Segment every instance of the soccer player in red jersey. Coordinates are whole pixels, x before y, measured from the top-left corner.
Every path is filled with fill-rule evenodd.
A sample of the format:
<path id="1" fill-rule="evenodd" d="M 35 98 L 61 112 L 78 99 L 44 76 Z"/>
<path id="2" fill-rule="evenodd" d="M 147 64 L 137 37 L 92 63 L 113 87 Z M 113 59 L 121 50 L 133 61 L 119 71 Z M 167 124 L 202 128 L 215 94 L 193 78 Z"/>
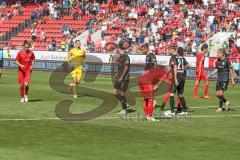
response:
<path id="1" fill-rule="evenodd" d="M 20 51 L 18 53 L 16 57 L 16 63 L 18 66 L 18 77 L 20 88 L 21 101 L 19 102 L 28 102 L 28 98 L 29 84 L 32 73 L 32 70 L 35 59 L 34 53 L 30 50 L 31 45 L 30 42 L 26 41 L 24 41 L 23 45 L 23 49 Z"/>
<path id="2" fill-rule="evenodd" d="M 138 81 L 138 85 L 142 96 L 144 99 L 144 112 L 148 121 L 156 121 L 154 117 L 152 117 L 154 105 L 154 93 L 158 88 L 164 81 L 167 77 L 167 70 L 162 67 L 156 67 L 158 68 L 154 68 L 147 70 L 145 70 L 143 74 L 140 77 Z"/>
<path id="3" fill-rule="evenodd" d="M 139 88 L 142 96 L 144 99 L 144 112 L 148 121 L 155 121 L 155 119 L 156 118 L 152 117 L 153 109 L 155 105 L 154 96 L 154 92 L 167 77 L 167 71 L 165 68 L 161 67 L 157 67 L 155 55 L 151 54 L 149 51 L 149 46 L 146 44 L 142 46 L 142 50 L 143 54 L 147 54 L 146 59 L 146 67 L 144 72 L 140 77 L 138 81 Z"/>
<path id="4" fill-rule="evenodd" d="M 201 52 L 197 55 L 196 64 L 196 82 L 194 88 L 194 98 L 196 99 L 201 98 L 198 95 L 198 89 L 200 81 L 204 81 L 204 98 L 206 99 L 211 98 L 208 95 L 208 79 L 204 69 L 205 55 L 205 54 L 208 50 L 208 46 L 207 44 L 203 44 L 201 48 Z"/>

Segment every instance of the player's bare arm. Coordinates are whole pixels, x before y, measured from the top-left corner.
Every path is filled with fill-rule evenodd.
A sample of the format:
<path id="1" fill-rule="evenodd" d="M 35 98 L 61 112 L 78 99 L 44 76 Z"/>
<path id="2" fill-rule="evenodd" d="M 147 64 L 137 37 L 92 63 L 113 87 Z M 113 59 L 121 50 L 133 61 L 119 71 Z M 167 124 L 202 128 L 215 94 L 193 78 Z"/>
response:
<path id="1" fill-rule="evenodd" d="M 178 86 L 177 75 L 177 66 L 174 62 L 174 73 L 173 71 L 174 75 L 175 85 Z"/>
<path id="2" fill-rule="evenodd" d="M 201 62 L 199 66 L 199 78 L 201 76 L 202 70 L 202 66 L 204 63 L 204 61 L 202 59 Z"/>
<path id="3" fill-rule="evenodd" d="M 119 77 L 117 81 L 120 82 L 122 81 L 125 75 L 126 75 L 129 68 L 129 66 L 125 66 L 123 72 Z"/>
<path id="4" fill-rule="evenodd" d="M 67 56 L 65 60 L 65 61 L 69 61 L 73 58 L 72 57 L 71 51 L 70 51 Z"/>
<path id="5" fill-rule="evenodd" d="M 187 69 L 193 67 L 189 64 L 187 64 L 186 66 L 185 64 L 185 69 Z"/>
<path id="6" fill-rule="evenodd" d="M 84 49 L 83 60 L 87 59 L 86 58 L 86 51 Z"/>
<path id="7" fill-rule="evenodd" d="M 30 67 L 30 71 L 32 71 L 34 63 L 35 63 L 35 60 L 33 60 L 31 66 Z"/>
<path id="8" fill-rule="evenodd" d="M 15 62 L 20 68 L 24 68 L 24 65 L 20 64 L 20 62 L 16 60 Z"/>
<path id="9" fill-rule="evenodd" d="M 164 81 L 159 81 L 155 84 L 154 85 L 154 90 L 155 92 Z"/>
<path id="10" fill-rule="evenodd" d="M 209 78 L 216 74 L 218 71 L 216 68 L 212 73 L 207 76 Z"/>
<path id="11" fill-rule="evenodd" d="M 234 72 L 232 64 L 230 67 L 230 74 L 233 87 L 235 85 L 234 76 Z"/>

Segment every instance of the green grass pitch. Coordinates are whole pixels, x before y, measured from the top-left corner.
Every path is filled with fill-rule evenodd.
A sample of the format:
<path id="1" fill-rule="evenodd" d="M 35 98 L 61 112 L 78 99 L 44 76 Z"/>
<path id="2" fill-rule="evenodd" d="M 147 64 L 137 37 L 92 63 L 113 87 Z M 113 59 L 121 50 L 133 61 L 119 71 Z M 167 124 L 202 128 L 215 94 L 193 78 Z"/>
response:
<path id="1" fill-rule="evenodd" d="M 31 81 L 29 99 L 33 101 L 21 105 L 19 95 L 19 89 L 17 81 L 17 70 L 4 70 L 0 84 L 0 160 L 119 160 L 212 160 L 240 160 L 240 97 L 239 86 L 232 88 L 230 84 L 225 96 L 231 102 L 232 110 L 220 113 L 214 112 L 219 102 L 215 96 L 215 82 L 210 82 L 210 100 L 201 99 L 197 100 L 193 100 L 193 89 L 194 81 L 186 81 L 185 96 L 189 107 L 193 107 L 192 120 L 166 121 L 155 122 L 137 121 L 129 121 L 118 119 L 95 119 L 83 122 L 68 122 L 51 118 L 56 118 L 55 111 L 55 107 L 58 102 L 64 99 L 72 99 L 73 103 L 70 109 L 72 113 L 77 113 L 89 111 L 98 105 L 102 101 L 93 97 L 80 97 L 75 100 L 68 94 L 59 93 L 51 89 L 48 82 L 49 80 L 50 72 L 41 72 L 34 71 Z M 98 76 L 94 83 L 88 83 L 84 82 L 80 85 L 111 93 L 112 87 L 109 76 Z M 120 108 L 119 103 L 116 108 L 102 117 L 115 117 Z M 142 113 L 142 101 L 138 97 L 136 105 L 137 112 Z M 156 102 L 161 103 L 161 97 L 158 97 Z M 68 76 L 66 83 L 71 80 Z M 203 93 L 202 88 L 198 92 Z"/>

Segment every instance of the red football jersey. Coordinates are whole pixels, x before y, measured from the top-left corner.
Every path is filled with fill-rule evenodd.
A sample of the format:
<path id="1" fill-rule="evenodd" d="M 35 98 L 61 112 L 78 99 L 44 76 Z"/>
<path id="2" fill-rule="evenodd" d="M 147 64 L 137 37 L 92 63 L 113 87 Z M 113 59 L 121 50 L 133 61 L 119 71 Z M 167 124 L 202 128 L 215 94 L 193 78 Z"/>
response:
<path id="1" fill-rule="evenodd" d="M 204 70 L 204 65 L 205 57 L 205 53 L 204 52 L 200 52 L 197 56 L 196 61 L 196 72 L 203 72 Z M 200 66 L 201 62 L 202 64 L 201 69 Z"/>
<path id="2" fill-rule="evenodd" d="M 166 79 L 167 77 L 167 71 L 163 68 L 152 68 L 154 69 L 150 69 L 145 71 L 144 72 L 140 77 L 138 81 L 138 84 L 141 85 L 153 85 L 160 81 L 162 81 Z"/>
<path id="3" fill-rule="evenodd" d="M 30 71 L 30 68 L 32 64 L 33 60 L 35 60 L 35 57 L 33 52 L 31 51 L 30 50 L 27 54 L 24 50 L 20 50 L 22 51 L 19 51 L 16 57 L 16 59 L 20 64 L 24 65 L 24 68 L 23 69 L 19 67 L 18 69 L 22 71 L 26 72 Z"/>

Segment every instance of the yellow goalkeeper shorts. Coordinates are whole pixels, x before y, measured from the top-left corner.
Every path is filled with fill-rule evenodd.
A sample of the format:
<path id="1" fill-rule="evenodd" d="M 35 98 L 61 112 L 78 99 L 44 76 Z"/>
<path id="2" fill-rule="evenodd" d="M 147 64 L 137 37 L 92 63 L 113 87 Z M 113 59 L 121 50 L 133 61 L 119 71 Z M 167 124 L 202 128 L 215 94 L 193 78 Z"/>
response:
<path id="1" fill-rule="evenodd" d="M 73 78 L 77 80 L 81 80 L 82 78 L 82 74 L 83 70 L 82 72 L 82 66 L 80 67 L 78 67 L 74 69 L 71 73 L 72 78 Z"/>

